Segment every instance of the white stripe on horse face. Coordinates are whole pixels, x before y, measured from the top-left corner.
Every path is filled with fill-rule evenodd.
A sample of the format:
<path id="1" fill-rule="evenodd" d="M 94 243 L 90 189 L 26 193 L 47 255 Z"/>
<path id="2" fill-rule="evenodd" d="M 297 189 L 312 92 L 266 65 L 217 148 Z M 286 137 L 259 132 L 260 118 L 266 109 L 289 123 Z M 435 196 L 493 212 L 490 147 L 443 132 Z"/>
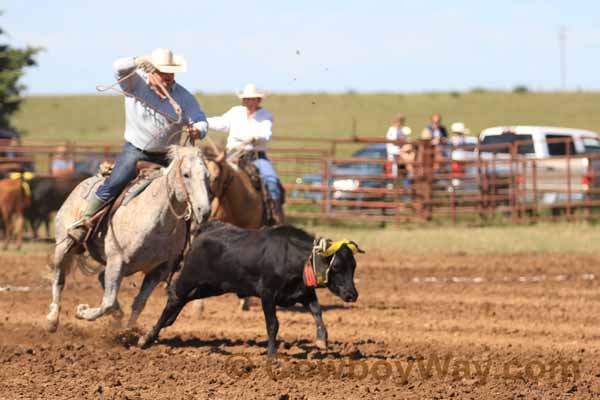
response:
<path id="1" fill-rule="evenodd" d="M 188 192 L 192 206 L 193 212 L 196 218 L 196 222 L 201 223 L 207 218 L 210 213 L 210 205 L 211 201 L 209 193 L 209 173 L 201 153 L 197 153 L 196 156 L 190 157 L 187 161 L 188 167 L 185 172 L 189 175 L 186 179 L 184 176 L 184 183 Z"/>

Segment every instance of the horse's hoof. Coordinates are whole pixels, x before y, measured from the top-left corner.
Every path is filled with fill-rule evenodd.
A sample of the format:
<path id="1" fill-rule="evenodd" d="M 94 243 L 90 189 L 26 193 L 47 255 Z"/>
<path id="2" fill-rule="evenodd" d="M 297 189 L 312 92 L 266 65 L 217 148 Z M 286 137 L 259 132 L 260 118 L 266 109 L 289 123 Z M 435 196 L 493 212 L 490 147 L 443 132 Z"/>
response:
<path id="1" fill-rule="evenodd" d="M 81 319 L 86 319 L 84 315 L 90 308 L 91 307 L 87 304 L 81 304 L 77 306 L 76 311 L 76 318 Z"/>
<path id="2" fill-rule="evenodd" d="M 50 333 L 53 333 L 57 331 L 58 325 L 58 318 L 52 318 L 48 317 L 47 320 L 46 326 L 46 330 Z"/>
<path id="3" fill-rule="evenodd" d="M 327 350 L 328 347 L 327 342 L 326 340 L 321 339 L 317 339 L 316 342 L 317 349 L 318 348 L 322 350 Z"/>

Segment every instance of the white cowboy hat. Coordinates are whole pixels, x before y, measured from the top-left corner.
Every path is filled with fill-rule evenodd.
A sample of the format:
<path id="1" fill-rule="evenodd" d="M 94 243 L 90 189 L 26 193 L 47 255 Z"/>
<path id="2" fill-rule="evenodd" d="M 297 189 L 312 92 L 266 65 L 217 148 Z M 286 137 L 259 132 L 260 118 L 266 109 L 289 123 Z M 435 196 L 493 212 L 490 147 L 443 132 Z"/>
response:
<path id="1" fill-rule="evenodd" d="M 164 73 L 174 73 L 185 72 L 187 69 L 187 65 L 186 61 L 182 56 L 178 55 L 174 55 L 171 50 L 162 48 L 156 48 L 152 53 L 150 57 L 150 61 L 157 70 Z"/>
<path id="2" fill-rule="evenodd" d="M 464 123 L 460 122 L 456 122 L 451 125 L 451 132 L 456 133 L 465 134 L 469 134 L 470 130 L 467 128 L 466 128 Z"/>
<path id="3" fill-rule="evenodd" d="M 247 98 L 262 98 L 266 95 L 263 93 L 258 91 L 256 87 L 253 83 L 248 83 L 250 84 L 246 84 L 244 88 L 242 93 L 237 94 L 238 98 L 242 99 Z"/>

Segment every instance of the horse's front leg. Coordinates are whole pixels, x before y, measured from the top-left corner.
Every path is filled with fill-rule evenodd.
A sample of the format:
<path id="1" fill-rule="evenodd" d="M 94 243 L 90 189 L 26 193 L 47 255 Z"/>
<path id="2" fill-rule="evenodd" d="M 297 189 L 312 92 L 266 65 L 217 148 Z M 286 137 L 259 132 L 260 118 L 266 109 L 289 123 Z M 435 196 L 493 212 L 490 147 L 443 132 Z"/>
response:
<path id="1" fill-rule="evenodd" d="M 95 308 L 91 308 L 86 304 L 81 304 L 77 306 L 76 318 L 92 321 L 102 316 L 113 312 L 120 313 L 120 307 L 116 297 L 118 293 L 122 279 L 123 269 L 123 261 L 120 257 L 116 257 L 108 260 L 106 268 L 104 272 L 104 296 L 100 307 Z"/>
<path id="2" fill-rule="evenodd" d="M 112 316 L 114 320 L 112 325 L 117 328 L 121 327 L 124 314 L 117 299 L 116 307 L 114 309 L 111 313 Z M 98 280 L 101 286 L 103 291 L 105 290 L 105 272 L 103 269 L 98 275 Z"/>
<path id="3" fill-rule="evenodd" d="M 143 310 L 149 297 L 157 285 L 162 281 L 166 279 L 170 270 L 169 263 L 164 263 L 153 269 L 149 274 L 147 274 L 144 278 L 141 288 L 132 305 L 132 312 L 128 323 L 128 327 L 134 327 L 140 314 Z"/>

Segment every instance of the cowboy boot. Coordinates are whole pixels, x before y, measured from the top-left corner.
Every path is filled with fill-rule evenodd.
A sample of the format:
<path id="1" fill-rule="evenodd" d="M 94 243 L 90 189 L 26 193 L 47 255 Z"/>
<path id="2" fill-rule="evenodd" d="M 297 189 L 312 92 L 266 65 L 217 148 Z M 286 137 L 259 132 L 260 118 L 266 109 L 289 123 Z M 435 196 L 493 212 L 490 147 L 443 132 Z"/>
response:
<path id="1" fill-rule="evenodd" d="M 86 207 L 83 214 L 81 218 L 69 226 L 67 230 L 67 235 L 73 239 L 77 243 L 81 243 L 85 238 L 90 228 L 89 223 L 89 219 L 107 203 L 100 199 L 94 194 L 87 200 Z"/>

